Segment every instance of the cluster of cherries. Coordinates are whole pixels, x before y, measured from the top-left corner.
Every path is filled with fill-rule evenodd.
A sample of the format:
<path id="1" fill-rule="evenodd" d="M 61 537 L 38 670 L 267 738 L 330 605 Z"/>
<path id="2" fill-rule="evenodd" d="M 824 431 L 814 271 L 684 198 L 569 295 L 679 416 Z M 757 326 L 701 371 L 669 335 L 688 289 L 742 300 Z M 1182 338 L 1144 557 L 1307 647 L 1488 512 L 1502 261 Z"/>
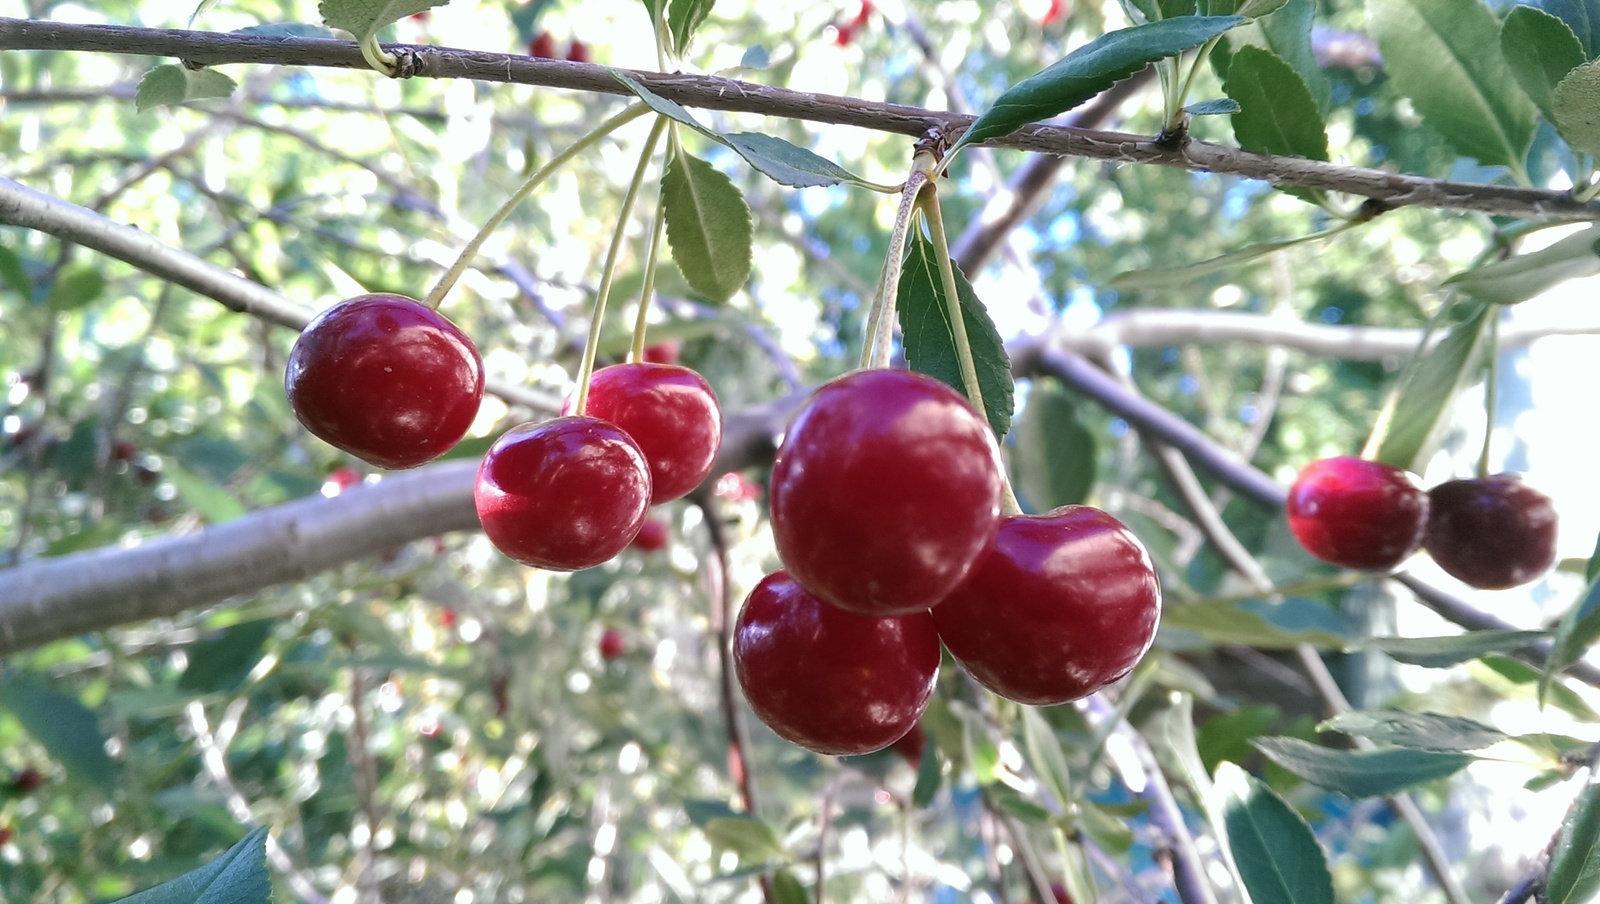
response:
<path id="1" fill-rule="evenodd" d="M 1479 478 L 1451 480 L 1425 491 L 1410 473 L 1394 466 L 1355 457 L 1336 457 L 1317 460 L 1302 469 L 1290 489 L 1286 509 L 1291 532 L 1310 554 L 1332 564 L 1360 570 L 1391 571 L 1420 549 L 1425 549 L 1445 572 L 1477 589 L 1505 589 L 1531 582 L 1550 568 L 1556 557 L 1557 516 L 1550 497 L 1524 484 L 1518 475 L 1505 473 Z"/>
<path id="2" fill-rule="evenodd" d="M 768 575 L 753 589 L 736 621 L 733 651 L 737 676 L 753 710 L 776 734 L 824 755 L 862 754 L 889 746 L 912 732 L 932 696 L 942 643 L 976 681 L 1003 697 L 1040 706 L 1084 697 L 1127 674 L 1152 643 L 1161 604 L 1158 578 L 1140 541 L 1115 518 L 1088 506 L 1066 506 L 1044 515 L 1003 514 L 1004 479 L 996 439 L 982 416 L 967 400 L 937 380 L 904 370 L 861 370 L 839 377 L 816 390 L 791 421 L 775 458 L 770 489 L 771 524 L 783 570 Z"/>

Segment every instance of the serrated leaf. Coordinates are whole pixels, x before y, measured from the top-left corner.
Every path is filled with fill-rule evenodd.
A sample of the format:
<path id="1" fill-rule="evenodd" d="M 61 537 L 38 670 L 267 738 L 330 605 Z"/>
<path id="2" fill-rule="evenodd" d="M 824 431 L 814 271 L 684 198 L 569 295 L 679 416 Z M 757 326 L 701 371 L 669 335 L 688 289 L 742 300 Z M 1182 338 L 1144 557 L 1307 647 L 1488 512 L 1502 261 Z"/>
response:
<path id="1" fill-rule="evenodd" d="M 1094 484 L 1096 468 L 1096 444 L 1094 434 L 1077 418 L 1077 407 L 1069 393 L 1053 380 L 1035 380 L 1016 428 L 1013 463 L 1018 491 L 1032 512 L 1048 512 L 1063 505 L 1085 503 Z"/>
<path id="2" fill-rule="evenodd" d="M 47 305 L 56 312 L 63 313 L 78 309 L 98 299 L 106 290 L 106 281 L 99 267 L 89 264 L 73 264 L 66 268 L 58 275 L 47 296 Z"/>
<path id="3" fill-rule="evenodd" d="M 658 95 L 625 73 L 613 69 L 611 74 L 654 111 L 693 129 L 702 135 L 735 151 L 759 172 L 778 183 L 792 187 L 816 187 L 847 183 L 876 189 L 877 185 L 809 151 L 775 136 L 745 132 L 723 135 L 703 125 L 683 106 Z"/>
<path id="4" fill-rule="evenodd" d="M 1410 98 L 1417 112 L 1457 151 L 1487 166 L 1500 165 L 1520 170 L 1535 131 L 1534 105 L 1516 86 L 1499 46 L 1500 21 L 1482 0 L 1369 0 L 1367 5 L 1371 31 L 1384 58 L 1385 71 L 1399 92 Z"/>
<path id="5" fill-rule="evenodd" d="M 1520 86 L 1550 122 L 1555 123 L 1552 101 L 1552 91 L 1566 74 L 1583 63 L 1586 57 L 1582 46 L 1570 27 L 1554 16 L 1534 7 L 1519 5 L 1513 8 L 1502 25 L 1500 43 L 1509 68 Z"/>
<path id="6" fill-rule="evenodd" d="M 772 881 L 772 904 L 810 904 L 811 900 L 804 886 L 791 870 L 781 869 L 774 873 Z"/>
<path id="7" fill-rule="evenodd" d="M 179 104 L 194 100 L 229 97 L 237 85 L 233 79 L 211 68 L 195 70 L 176 64 L 162 64 L 153 68 L 142 77 L 135 93 L 135 109 L 141 113 L 155 106 Z"/>
<path id="8" fill-rule="evenodd" d="M 115 793 L 117 768 L 105 750 L 106 738 L 100 727 L 97 716 L 76 697 L 60 693 L 42 686 L 26 675 L 0 683 L 0 707 L 11 712 L 35 740 L 76 779 L 96 788 L 109 798 Z"/>
<path id="9" fill-rule="evenodd" d="M 1502 655 L 1492 654 L 1482 658 L 1475 676 L 1483 684 L 1502 696 L 1509 696 L 1515 685 L 1538 685 L 1543 674 L 1541 670 L 1521 660 Z M 1600 723 L 1600 711 L 1589 705 L 1586 700 L 1561 682 L 1551 682 L 1548 695 L 1549 703 L 1580 720 L 1593 723 Z"/>
<path id="10" fill-rule="evenodd" d="M 1546 631 L 1486 630 L 1446 636 L 1413 638 L 1401 637 L 1386 637 L 1374 638 L 1358 645 L 1359 649 L 1377 650 L 1400 662 L 1430 668 L 1444 668 L 1495 653 L 1507 653 L 1528 647 L 1550 636 Z"/>
<path id="11" fill-rule="evenodd" d="M 1331 101 L 1332 83 L 1318 62 L 1312 36 L 1316 8 L 1314 0 L 1291 0 L 1276 12 L 1259 20 L 1255 25 L 1268 48 L 1293 68 L 1300 76 L 1316 100 L 1319 115 L 1326 116 Z"/>
<path id="12" fill-rule="evenodd" d="M 782 853 L 781 845 L 771 827 L 760 821 L 746 817 L 711 819 L 702 829 L 715 847 L 733 851 L 744 861 L 755 863 L 763 862 Z"/>
<path id="13" fill-rule="evenodd" d="M 1600 889 L 1600 785 L 1589 783 L 1579 793 L 1562 824 L 1552 852 L 1543 900 L 1548 904 L 1580 904 L 1591 901 L 1596 891 Z"/>
<path id="14" fill-rule="evenodd" d="M 1549 653 L 1538 685 L 1538 699 L 1542 706 L 1546 699 L 1554 678 L 1567 668 L 1581 659 L 1600 637 L 1600 580 L 1591 580 L 1584 594 L 1563 616 L 1556 628 Z"/>
<path id="15" fill-rule="evenodd" d="M 448 0 L 320 0 L 318 10 L 327 26 L 351 33 L 358 42 L 364 42 L 372 38 L 380 29 L 401 19 L 430 9 Z"/>
<path id="16" fill-rule="evenodd" d="M 267 869 L 265 847 L 268 829 L 258 826 L 218 858 L 207 865 L 167 883 L 119 900 L 116 904 L 268 904 L 272 897 L 271 878 Z"/>
<path id="17" fill-rule="evenodd" d="M 1559 19 L 1570 28 L 1584 49 L 1585 59 L 1592 59 L 1600 55 L 1600 0 L 1541 0 L 1539 5 L 1547 12 Z"/>
<path id="18" fill-rule="evenodd" d="M 1328 153 L 1325 127 L 1312 94 L 1298 73 L 1287 63 L 1265 48 L 1246 44 L 1232 55 L 1223 84 L 1225 92 L 1240 105 L 1240 110 L 1231 117 L 1236 139 L 1245 150 L 1325 161 Z M 1321 203 L 1322 191 L 1282 185 L 1281 190 L 1312 203 Z"/>
<path id="19" fill-rule="evenodd" d="M 1579 66 L 1561 79 L 1552 92 L 1551 102 L 1555 125 L 1562 136 L 1575 151 L 1600 156 L 1600 59 Z"/>
<path id="20" fill-rule="evenodd" d="M 1448 334 L 1412 365 L 1387 403 L 1375 427 L 1376 439 L 1368 444 L 1375 460 L 1408 469 L 1416 464 L 1441 422 L 1447 415 L 1458 391 L 1479 360 L 1480 351 L 1492 311 L 1497 313 L 1499 309 L 1476 302 L 1464 302 L 1476 308 L 1468 317 L 1451 328 Z"/>
<path id="21" fill-rule="evenodd" d="M 907 363 L 912 370 L 941 380 L 966 396 L 945 292 L 933 243 L 921 234 L 911 239 L 898 290 L 898 312 Z M 1014 402 L 1014 385 L 1004 344 L 987 311 L 958 267 L 954 268 L 959 302 L 983 400 L 986 418 L 998 438 L 1009 432 Z"/>
<path id="22" fill-rule="evenodd" d="M 187 650 L 188 665 L 178 682 L 179 689 L 200 693 L 231 692 L 239 687 L 261 659 L 264 647 L 276 623 L 276 619 L 262 619 L 234 624 L 217 636 L 193 643 Z"/>
<path id="23" fill-rule="evenodd" d="M 1252 900 L 1277 904 L 1334 904 L 1332 881 L 1323 852 L 1306 822 L 1266 785 L 1230 762 L 1219 765 L 1215 779 L 1227 835 L 1225 839 Z"/>
<path id="24" fill-rule="evenodd" d="M 742 194 L 729 178 L 707 162 L 681 151 L 672 158 L 662 179 L 661 202 L 664 208 L 667 236 L 673 259 L 691 287 L 719 304 L 728 301 L 748 280 L 752 257 L 752 217 Z"/>
<path id="25" fill-rule="evenodd" d="M 1193 116 L 1237 114 L 1241 109 L 1239 103 L 1231 98 L 1219 98 L 1193 103 L 1184 107 L 1184 111 Z"/>
<path id="26" fill-rule="evenodd" d="M 674 54 L 681 56 L 687 48 L 693 35 L 713 8 L 715 0 L 671 0 L 667 15 Z"/>
<path id="27" fill-rule="evenodd" d="M 1162 631 L 1190 631 L 1212 643 L 1231 643 L 1262 649 L 1291 649 L 1303 643 L 1322 649 L 1341 649 L 1348 642 L 1343 633 L 1312 620 L 1318 616 L 1305 607 L 1315 607 L 1325 613 L 1326 608 L 1302 599 L 1291 598 L 1280 604 L 1267 604 L 1260 601 L 1210 600 L 1165 607 L 1162 614 Z"/>
<path id="28" fill-rule="evenodd" d="M 0 282 L 19 294 L 22 299 L 28 300 L 32 299 L 33 286 L 19 257 L 8 248 L 0 245 Z"/>
<path id="29" fill-rule="evenodd" d="M 1537 251 L 1500 260 L 1452 276 L 1442 284 L 1457 288 L 1471 298 L 1490 304 L 1515 304 L 1537 296 L 1565 281 L 1600 274 L 1600 226 L 1592 226 Z"/>
<path id="30" fill-rule="evenodd" d="M 1247 20 L 1239 16 L 1210 17 L 1187 16 L 1134 26 L 1104 34 L 1043 70 L 1011 86 L 966 130 L 950 150 L 951 155 L 966 145 L 1009 134 L 1024 125 L 1049 118 L 1073 108 L 1149 64 L 1176 55 L 1200 45 Z"/>
<path id="31" fill-rule="evenodd" d="M 1269 758 L 1292 773 L 1316 785 L 1355 798 L 1390 795 L 1423 783 L 1449 777 L 1477 758 L 1467 753 L 1426 751 L 1400 748 L 1358 751 L 1332 750 L 1291 737 L 1255 738 L 1252 744 Z"/>
<path id="32" fill-rule="evenodd" d="M 1319 731 L 1334 731 L 1408 748 L 1424 750 L 1462 752 L 1480 749 L 1510 739 L 1507 734 L 1471 719 L 1426 712 L 1418 713 L 1395 710 L 1355 710 L 1341 713 L 1316 726 Z"/>

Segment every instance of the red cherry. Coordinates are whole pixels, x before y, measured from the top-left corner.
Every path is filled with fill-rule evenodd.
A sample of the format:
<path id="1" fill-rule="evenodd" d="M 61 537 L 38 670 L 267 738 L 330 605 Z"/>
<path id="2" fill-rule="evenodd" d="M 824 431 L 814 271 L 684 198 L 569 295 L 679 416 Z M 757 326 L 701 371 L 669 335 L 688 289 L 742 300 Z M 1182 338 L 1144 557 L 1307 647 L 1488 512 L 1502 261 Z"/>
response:
<path id="1" fill-rule="evenodd" d="M 1408 472 L 1390 465 L 1347 456 L 1316 460 L 1302 469 L 1288 493 L 1286 511 L 1291 533 L 1311 555 L 1326 562 L 1357 570 L 1390 571 L 1420 548 L 1428 518 L 1428 497 Z"/>
<path id="2" fill-rule="evenodd" d="M 439 613 L 439 620 L 442 627 L 449 628 L 454 628 L 458 621 L 458 615 L 456 610 L 452 607 L 442 607 Z"/>
<path id="3" fill-rule="evenodd" d="M 1065 17 L 1067 10 L 1065 0 L 1052 0 L 1047 10 L 1040 20 L 1040 25 L 1050 25 L 1060 21 Z"/>
<path id="4" fill-rule="evenodd" d="M 635 548 L 647 553 L 660 551 L 666 547 L 670 538 L 669 528 L 664 522 L 647 518 L 630 545 Z"/>
<path id="5" fill-rule="evenodd" d="M 648 345 L 643 350 L 642 358 L 645 362 L 661 364 L 678 364 L 682 345 L 678 340 L 668 340 L 663 342 Z"/>
<path id="6" fill-rule="evenodd" d="M 554 38 L 548 32 L 540 32 L 530 42 L 528 49 L 528 55 L 539 59 L 556 59 L 556 47 Z"/>
<path id="7" fill-rule="evenodd" d="M 1445 572 L 1478 589 L 1506 589 L 1530 582 L 1552 567 L 1556 557 L 1557 514 L 1550 497 L 1522 483 L 1519 475 L 1506 473 L 1483 478 L 1447 481 L 1429 491 L 1429 517 L 1424 547 Z"/>
<path id="8" fill-rule="evenodd" d="M 566 55 L 566 59 L 573 62 L 586 63 L 590 62 L 590 53 L 587 45 L 575 38 L 570 44 Z"/>
<path id="9" fill-rule="evenodd" d="M 319 314 L 298 338 L 289 357 L 285 379 L 287 398 L 300 422 L 317 437 L 372 464 L 393 470 L 414 467 L 445 453 L 461 439 L 476 417 L 484 386 L 483 363 L 474 345 L 453 323 L 413 299 L 391 294 L 368 294 L 349 299 Z"/>
<path id="10" fill-rule="evenodd" d="M 37 790 L 45 784 L 45 778 L 39 770 L 33 767 L 26 767 L 13 775 L 10 785 L 13 790 L 21 794 L 28 794 Z"/>
<path id="11" fill-rule="evenodd" d="M 128 440 L 116 440 L 112 445 L 110 451 L 110 460 L 120 462 L 131 462 L 137 457 L 138 451 L 136 446 Z"/>
<path id="12" fill-rule="evenodd" d="M 700 374 L 681 366 L 639 362 L 615 365 L 596 370 L 591 378 L 586 414 L 618 425 L 635 440 L 649 464 L 653 489 L 652 505 L 674 500 L 686 495 L 708 477 L 721 443 L 721 409 L 713 390 Z"/>
<path id="13" fill-rule="evenodd" d="M 926 741 L 926 734 L 920 723 L 913 724 L 907 733 L 891 744 L 890 748 L 914 768 L 920 765 Z"/>
<path id="14" fill-rule="evenodd" d="M 602 632 L 598 645 L 598 652 L 603 660 L 610 661 L 621 657 L 626 651 L 626 645 L 621 632 L 614 628 L 607 628 Z"/>
<path id="15" fill-rule="evenodd" d="M 727 472 L 719 477 L 714 485 L 713 491 L 715 495 L 737 502 L 744 502 L 760 499 L 763 493 L 760 485 L 750 481 L 738 472 Z"/>
<path id="16" fill-rule="evenodd" d="M 775 733 L 800 746 L 825 755 L 858 755 L 882 749 L 908 733 L 923 713 L 932 694 L 940 658 L 937 635 L 927 612 L 888 618 L 873 618 L 850 613 L 821 602 L 783 571 L 766 576 L 751 592 L 736 621 L 733 645 L 736 675 L 753 710 Z"/>
<path id="17" fill-rule="evenodd" d="M 492 543 L 506 555 L 529 566 L 568 572 L 592 566 L 614 557 L 635 537 L 645 519 L 651 491 L 650 475 L 639 447 L 619 426 L 591 417 L 563 417 L 541 423 L 520 425 L 498 438 L 486 453 L 477 474 L 474 497 L 479 520 Z"/>
<path id="18" fill-rule="evenodd" d="M 331 497 L 338 495 L 349 488 L 359 485 L 362 481 L 362 475 L 351 467 L 341 467 L 331 472 L 325 480 L 321 489 L 322 496 Z"/>
<path id="19" fill-rule="evenodd" d="M 977 681 L 1001 696 L 1031 705 L 1052 705 L 1084 697 L 1129 673 L 1152 643 L 1159 617 L 1161 589 L 1153 565 L 1138 538 L 1116 518 L 1089 506 L 1068 505 L 1043 515 L 1015 515 L 1004 518 L 990 547 L 963 584 L 932 610 L 943 644 Z"/>
<path id="20" fill-rule="evenodd" d="M 824 600 L 857 613 L 879 616 L 904 614 L 935 605 L 961 582 L 994 534 L 1000 518 L 1001 472 L 998 448 L 986 421 L 967 401 L 938 380 L 903 370 L 864 370 L 835 379 L 816 390 L 793 419 L 775 458 L 770 489 L 771 521 L 779 556 L 796 581 Z"/>
<path id="21" fill-rule="evenodd" d="M 0 846 L 7 844 L 11 841 L 14 836 L 14 831 L 9 827 L 0 827 Z"/>

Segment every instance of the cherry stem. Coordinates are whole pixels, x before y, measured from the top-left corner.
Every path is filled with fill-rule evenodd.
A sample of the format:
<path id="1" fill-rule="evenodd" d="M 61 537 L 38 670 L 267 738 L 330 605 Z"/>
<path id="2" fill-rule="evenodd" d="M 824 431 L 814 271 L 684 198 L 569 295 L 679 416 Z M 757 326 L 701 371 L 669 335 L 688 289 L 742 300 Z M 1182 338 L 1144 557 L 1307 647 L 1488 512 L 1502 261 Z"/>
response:
<path id="1" fill-rule="evenodd" d="M 648 112 L 649 108 L 642 103 L 632 105 L 601 124 L 556 156 L 527 179 L 490 218 L 466 246 L 455 261 L 427 295 L 423 302 L 430 309 L 437 310 L 444 299 L 468 267 L 486 241 L 518 205 L 563 165 L 588 149 L 615 130 Z"/>
<path id="2" fill-rule="evenodd" d="M 1491 311 L 1488 316 L 1488 328 L 1489 336 L 1485 391 L 1485 434 L 1477 465 L 1477 477 L 1481 479 L 1489 477 L 1491 448 L 1497 404 L 1499 333 L 1499 322 L 1498 311 Z"/>
<path id="3" fill-rule="evenodd" d="M 1196 77 L 1211 51 L 1221 39 L 1220 35 L 1209 39 L 1201 48 L 1194 58 L 1188 73 L 1169 110 L 1165 129 L 1169 132 L 1175 132 L 1183 126 L 1184 106 L 1193 86 Z"/>
<path id="4" fill-rule="evenodd" d="M 364 58 L 373 69 L 388 77 L 393 78 L 398 71 L 399 59 L 394 55 L 382 49 L 378 43 L 375 36 L 370 36 L 359 42 L 359 48 Z"/>
<path id="5" fill-rule="evenodd" d="M 658 117 L 642 149 L 637 167 L 626 192 L 604 264 L 578 379 L 578 389 L 571 413 L 579 417 L 585 413 L 590 381 L 597 355 L 605 308 L 615 276 L 617 260 L 624 242 L 631 213 L 653 156 L 655 148 L 669 121 L 664 117 Z"/>
<path id="6" fill-rule="evenodd" d="M 658 198 L 641 293 L 635 324 L 629 360 L 633 362 L 643 361 L 646 341 L 647 319 L 653 297 L 655 280 L 657 272 L 664 228 L 664 214 L 665 206 Z"/>
<path id="7" fill-rule="evenodd" d="M 928 168 L 932 163 L 932 155 L 919 152 L 913 162 L 913 169 L 901 193 L 901 198 L 865 333 L 864 344 L 859 363 L 861 369 L 887 366 L 888 362 L 899 287 L 910 220 L 918 196 L 928 180 Z"/>

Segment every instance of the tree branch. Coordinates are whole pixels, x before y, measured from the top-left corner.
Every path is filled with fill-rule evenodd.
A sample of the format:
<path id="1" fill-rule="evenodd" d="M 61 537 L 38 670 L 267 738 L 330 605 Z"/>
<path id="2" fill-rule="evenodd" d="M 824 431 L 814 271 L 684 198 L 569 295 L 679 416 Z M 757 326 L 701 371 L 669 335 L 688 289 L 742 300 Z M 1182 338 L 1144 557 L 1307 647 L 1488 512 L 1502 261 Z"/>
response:
<path id="1" fill-rule="evenodd" d="M 1172 146 L 1144 136 L 1033 124 L 988 144 L 1034 152 L 1207 171 L 1370 198 L 1389 208 L 1412 206 L 1475 211 L 1514 217 L 1600 218 L 1600 200 L 1581 203 L 1565 192 L 1433 179 L 1252 152 L 1194 140 Z M 0 17 L 0 50 L 80 51 L 175 57 L 197 65 L 248 63 L 370 69 L 353 42 L 51 22 Z M 659 95 L 689 106 L 851 126 L 919 137 L 933 127 L 953 135 L 971 123 L 971 116 L 785 89 L 720 77 L 631 71 L 630 75 Z M 425 45 L 386 45 L 386 49 L 406 60 L 408 73 L 428 78 L 460 78 L 563 88 L 614 95 L 629 95 L 608 67 Z"/>

